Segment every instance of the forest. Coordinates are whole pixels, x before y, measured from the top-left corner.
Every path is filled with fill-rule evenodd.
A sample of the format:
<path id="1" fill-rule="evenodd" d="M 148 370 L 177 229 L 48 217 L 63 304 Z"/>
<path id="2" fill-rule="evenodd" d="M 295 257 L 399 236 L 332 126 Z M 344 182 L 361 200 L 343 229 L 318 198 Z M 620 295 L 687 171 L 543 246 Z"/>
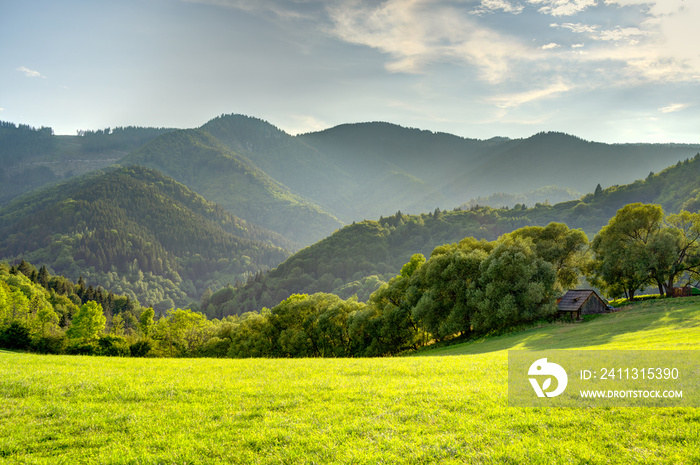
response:
<path id="1" fill-rule="evenodd" d="M 661 295 L 672 296 L 674 287 L 700 282 L 700 213 L 681 212 L 665 216 L 660 205 L 636 203 L 623 206 L 590 242 L 584 232 L 561 223 L 519 228 L 492 241 L 470 237 L 436 247 L 427 259 L 423 254 L 414 254 L 396 275 L 371 294 L 367 302 L 326 293 L 294 294 L 268 309 L 211 319 L 201 312 L 190 309 L 173 308 L 161 314 L 124 296 L 117 296 L 101 288 L 86 287 L 81 277 L 77 284 L 21 261 L 18 266 L 0 265 L 0 343 L 3 347 L 43 352 L 129 356 L 288 357 L 352 357 L 392 355 L 447 339 L 473 337 L 502 332 L 538 321 L 556 319 L 556 299 L 566 289 L 576 286 L 583 275 L 613 298 L 623 295 L 633 300 L 638 289 L 657 284 Z M 215 294 L 203 296 L 202 306 L 216 298 Z"/>
<path id="2" fill-rule="evenodd" d="M 518 203 L 512 208 L 494 208 L 475 205 L 468 208 L 442 211 L 438 209 L 427 214 L 411 215 L 400 212 L 376 221 L 364 221 L 349 225 L 323 240 L 298 252 L 268 273 L 256 275 L 252 281 L 234 288 L 221 289 L 202 309 L 207 315 L 219 317 L 272 306 L 293 294 L 322 292 L 333 293 L 345 298 L 355 295 L 363 302 L 383 283 L 388 281 L 414 253 L 428 254 L 439 245 L 469 237 L 491 241 L 518 228 L 529 226 L 544 226 L 552 222 L 562 222 L 573 228 L 581 228 L 589 237 L 593 237 L 619 209 L 632 202 L 657 203 L 667 212 L 674 213 L 684 210 L 695 212 L 700 208 L 700 154 L 657 173 L 650 173 L 646 178 L 627 185 L 617 185 L 604 189 L 598 185 L 594 192 L 575 200 L 552 205 L 538 203 L 533 206 Z"/>
<path id="3" fill-rule="evenodd" d="M 673 288 L 697 279 L 697 213 L 700 203 L 700 156 L 676 158 L 698 147 L 672 144 L 601 144 L 558 133 L 541 133 L 526 139 L 475 140 L 377 122 L 341 126 L 317 133 L 292 136 L 257 118 L 224 114 L 197 129 L 180 130 L 129 127 L 80 132 L 78 136 L 54 136 L 52 129 L 2 123 L 0 137 L 6 142 L 1 175 L 16 180 L 27 174 L 41 186 L 42 176 L 26 169 L 45 170 L 49 185 L 21 195 L 11 194 L 0 207 L 0 259 L 5 260 L 2 327 L 4 342 L 37 351 L 107 353 L 119 346 L 119 355 L 180 356 L 352 356 L 391 355 L 446 339 L 475 337 L 554 317 L 554 299 L 583 278 L 611 297 L 634 298 L 642 288 L 654 286 L 661 295 L 673 295 Z M 562 183 L 525 194 L 505 191 L 464 203 L 476 172 L 489 179 L 520 156 L 526 161 L 538 154 L 560 171 L 543 174 Z M 672 158 L 675 164 L 629 184 L 602 186 L 611 171 L 621 180 Z M 547 196 L 574 196 L 566 171 L 596 190 L 579 198 L 552 204 Z M 435 151 L 441 169 L 427 170 L 426 154 Z M 49 274 L 72 289 L 59 291 L 50 285 Z M 386 216 L 387 205 L 412 207 Z M 633 158 L 638 161 L 622 172 L 613 170 Z M 62 165 L 78 166 L 77 172 L 59 171 Z M 459 205 L 448 209 L 426 206 L 444 203 Z M 583 158 L 607 168 L 580 165 Z M 67 157 L 80 157 L 78 165 L 69 165 Z"/>
<path id="4" fill-rule="evenodd" d="M 55 272 L 77 279 L 80 275 L 89 281 L 101 282 L 162 311 L 177 305 L 184 306 L 210 287 L 217 289 L 228 283 L 246 280 L 249 275 L 272 267 L 289 256 L 289 241 L 278 235 L 235 217 L 219 206 L 205 200 L 184 186 L 154 171 L 139 166 L 92 173 L 75 180 L 21 197 L 0 210 L 0 249 L 5 257 L 15 261 L 14 257 L 46 265 Z"/>

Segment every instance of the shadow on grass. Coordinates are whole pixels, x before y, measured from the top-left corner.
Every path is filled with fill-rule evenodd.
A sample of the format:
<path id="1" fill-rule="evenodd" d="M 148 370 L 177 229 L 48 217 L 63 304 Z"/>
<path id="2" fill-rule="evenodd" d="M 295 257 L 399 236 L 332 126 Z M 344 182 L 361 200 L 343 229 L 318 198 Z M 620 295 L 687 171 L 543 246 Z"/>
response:
<path id="1" fill-rule="evenodd" d="M 515 348 L 533 350 L 587 348 L 604 345 L 613 341 L 619 336 L 660 329 L 672 330 L 700 326 L 700 297 L 646 301 L 628 306 L 615 313 L 599 315 L 589 321 L 571 323 L 565 322 L 556 322 L 552 324 L 505 335 L 489 337 L 450 346 L 423 351 L 415 355 L 441 356 L 485 353 Z"/>

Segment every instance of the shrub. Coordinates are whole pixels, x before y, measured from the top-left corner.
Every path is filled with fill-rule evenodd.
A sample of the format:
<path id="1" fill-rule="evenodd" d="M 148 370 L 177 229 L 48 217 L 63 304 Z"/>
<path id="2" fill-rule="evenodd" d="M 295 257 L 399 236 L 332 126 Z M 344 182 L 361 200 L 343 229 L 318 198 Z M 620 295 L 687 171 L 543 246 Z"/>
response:
<path id="1" fill-rule="evenodd" d="M 53 335 L 41 336 L 32 343 L 32 349 L 38 353 L 49 354 L 61 354 L 66 351 L 67 341 L 65 335 L 61 334 L 59 335 Z"/>
<path id="2" fill-rule="evenodd" d="M 99 348 L 96 342 L 92 341 L 86 341 L 82 339 L 74 339 L 69 341 L 66 348 L 66 353 L 70 355 L 95 355 L 99 353 Z"/>
<path id="3" fill-rule="evenodd" d="M 97 342 L 98 350 L 98 355 L 113 356 L 131 356 L 130 346 L 124 337 L 112 335 L 104 335 L 99 338 Z"/>
<path id="4" fill-rule="evenodd" d="M 133 343 L 129 347 L 130 353 L 132 357 L 146 357 L 152 348 L 152 344 L 150 340 L 146 339 L 142 339 Z"/>
<path id="5" fill-rule="evenodd" d="M 29 348 L 31 343 L 29 328 L 24 323 L 17 321 L 13 321 L 10 325 L 4 328 L 0 329 L 0 346 L 9 349 L 18 349 L 20 350 Z"/>

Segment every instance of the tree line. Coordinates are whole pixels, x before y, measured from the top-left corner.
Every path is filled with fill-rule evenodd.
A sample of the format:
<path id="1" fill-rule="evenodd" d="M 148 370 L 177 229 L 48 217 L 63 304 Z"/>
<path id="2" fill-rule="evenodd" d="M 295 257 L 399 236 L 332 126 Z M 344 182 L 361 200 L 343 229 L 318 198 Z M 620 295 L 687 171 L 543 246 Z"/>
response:
<path id="1" fill-rule="evenodd" d="M 672 296 L 674 287 L 697 281 L 700 277 L 700 213 L 682 212 L 666 216 L 658 205 L 637 203 L 624 206 L 590 242 L 584 232 L 559 223 L 521 228 L 491 241 L 469 238 L 434 248 L 429 257 L 415 253 L 392 278 L 361 303 L 356 297 L 345 299 L 331 293 L 294 294 L 270 308 L 217 319 L 191 309 L 173 308 L 161 316 L 129 299 L 48 274 L 44 267 L 38 270 L 25 263 L 14 267 L 0 266 L 0 345 L 49 352 L 132 356 L 287 357 L 351 357 L 392 355 L 446 339 L 477 337 L 556 317 L 556 298 L 585 277 L 611 297 L 626 296 L 633 300 L 635 292 L 651 284 L 658 285 L 661 294 Z"/>

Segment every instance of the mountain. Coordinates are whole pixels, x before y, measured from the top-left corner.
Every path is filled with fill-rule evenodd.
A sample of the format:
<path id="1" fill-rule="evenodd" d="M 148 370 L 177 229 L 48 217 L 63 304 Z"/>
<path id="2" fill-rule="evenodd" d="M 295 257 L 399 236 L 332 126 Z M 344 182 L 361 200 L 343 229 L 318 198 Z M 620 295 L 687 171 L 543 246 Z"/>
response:
<path id="1" fill-rule="evenodd" d="M 452 135 L 402 127 L 387 123 L 376 122 L 341 125 L 324 131 L 296 136 L 302 141 L 326 155 L 355 178 L 364 181 L 357 195 L 358 203 L 370 212 L 365 218 L 389 214 L 397 210 L 414 213 L 430 211 L 436 207 L 451 208 L 463 204 L 472 198 L 489 196 L 495 193 L 520 194 L 551 186 L 583 192 L 591 191 L 598 183 L 605 187 L 615 184 L 628 183 L 696 154 L 700 146 L 684 144 L 609 144 L 589 142 L 571 135 L 553 132 L 537 134 L 527 139 L 496 138 L 487 140 L 466 139 Z M 351 219 L 363 219 L 361 214 Z"/>
<path id="2" fill-rule="evenodd" d="M 391 215 L 397 211 L 416 213 L 432 211 L 437 207 L 450 209 L 476 198 L 504 194 L 521 199 L 523 194 L 548 186 L 561 191 L 588 192 L 600 183 L 603 187 L 635 181 L 698 152 L 700 146 L 677 144 L 602 144 L 559 133 L 541 133 L 525 139 L 493 138 L 485 141 L 380 122 L 344 124 L 323 131 L 293 136 L 258 118 L 232 114 L 214 118 L 200 128 L 179 131 L 151 128 L 121 128 L 81 132 L 79 136 L 53 136 L 50 128 L 35 129 L 4 122 L 0 130 L 0 158 L 13 161 L 0 169 L 0 203 L 26 190 L 117 162 L 124 166 L 135 164 L 156 169 L 175 179 L 239 217 L 284 235 L 300 248 L 321 239 L 344 224 Z"/>
<path id="3" fill-rule="evenodd" d="M 141 167 L 130 167 L 97 172 L 25 195 L 0 208 L 0 257 L 12 261 L 22 259 L 47 265 L 54 271 L 74 280 L 81 275 L 114 291 L 138 298 L 142 304 L 165 307 L 184 304 L 200 295 L 208 287 L 217 288 L 274 266 L 289 256 L 290 242 L 279 235 L 235 217 L 219 206 L 207 201 L 183 185 L 155 171 Z"/>
<path id="4" fill-rule="evenodd" d="M 263 171 L 250 160 L 226 146 L 204 129 L 192 129 L 169 132 L 151 141 L 119 161 L 121 165 L 138 165 L 155 169 L 179 181 L 209 200 L 214 201 L 236 216 L 281 234 L 295 243 L 295 248 L 315 242 L 343 225 L 339 220 L 310 201 L 295 193 Z"/>
<path id="5" fill-rule="evenodd" d="M 463 184 L 472 192 L 501 192 L 514 193 L 525 192 L 549 185 L 573 189 L 580 192 L 592 191 L 598 183 L 604 187 L 632 182 L 637 179 L 646 178 L 649 173 L 661 170 L 685 158 L 694 156 L 700 150 L 700 146 L 680 144 L 607 144 L 587 141 L 564 133 L 549 132 L 537 134 L 529 138 L 506 144 L 490 154 L 483 162 L 466 173 Z"/>
<path id="6" fill-rule="evenodd" d="M 50 127 L 35 128 L 31 126 L 0 121 L 0 205 L 23 193 L 28 192 L 36 188 L 111 165 L 131 151 L 148 141 L 170 130 L 165 128 L 122 127 L 93 131 L 80 131 L 79 136 L 56 136 Z"/>
<path id="7" fill-rule="evenodd" d="M 397 214 L 377 221 L 365 221 L 347 226 L 325 239 L 296 253 L 267 274 L 258 276 L 243 287 L 223 289 L 219 296 L 211 296 L 216 305 L 206 311 L 211 315 L 224 316 L 229 312 L 240 313 L 273 306 L 293 293 L 333 292 L 346 299 L 348 292 L 367 295 L 382 283 L 397 274 L 401 266 L 409 260 L 412 254 L 421 253 L 427 256 L 438 245 L 457 242 L 466 237 L 490 240 L 524 226 L 535 225 L 543 226 L 553 222 L 564 222 L 571 228 L 582 228 L 590 240 L 620 208 L 631 202 L 659 203 L 668 214 L 684 209 L 694 212 L 700 210 L 700 153 L 694 157 L 631 184 L 600 189 L 579 199 L 554 205 L 538 204 L 532 208 L 521 205 L 511 209 L 496 209 L 484 207 L 416 215 Z"/>

